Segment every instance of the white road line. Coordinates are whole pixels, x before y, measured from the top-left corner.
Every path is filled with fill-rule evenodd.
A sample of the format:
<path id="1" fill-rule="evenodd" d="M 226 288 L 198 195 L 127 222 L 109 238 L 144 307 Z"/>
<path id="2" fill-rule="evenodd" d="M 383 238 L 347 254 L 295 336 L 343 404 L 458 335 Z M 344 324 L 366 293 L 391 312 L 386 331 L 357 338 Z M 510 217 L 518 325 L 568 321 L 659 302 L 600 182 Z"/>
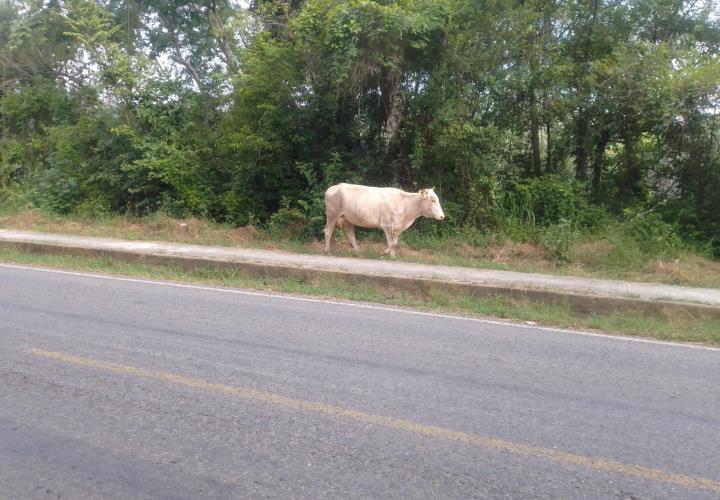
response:
<path id="1" fill-rule="evenodd" d="M 649 339 L 645 338 L 606 334 L 586 331 L 556 328 L 503 321 L 422 311 L 410 309 L 373 304 L 363 304 L 355 302 L 319 299 L 272 293 L 198 285 L 193 285 L 164 281 L 149 280 L 102 274 L 60 270 L 56 269 L 0 263 L 0 267 L 14 269 L 91 278 L 189 289 L 267 298 L 291 301 L 324 304 L 421 316 L 447 319 L 532 330 L 538 330 L 557 333 L 585 336 L 613 340 L 719 352 L 720 348 L 708 346 Z"/>

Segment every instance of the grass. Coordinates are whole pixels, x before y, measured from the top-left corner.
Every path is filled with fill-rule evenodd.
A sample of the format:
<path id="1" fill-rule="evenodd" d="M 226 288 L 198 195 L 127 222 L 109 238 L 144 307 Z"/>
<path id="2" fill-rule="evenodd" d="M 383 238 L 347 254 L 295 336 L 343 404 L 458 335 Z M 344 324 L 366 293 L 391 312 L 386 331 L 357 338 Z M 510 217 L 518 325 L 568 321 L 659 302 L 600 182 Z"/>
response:
<path id="1" fill-rule="evenodd" d="M 399 251 L 399 260 L 411 262 L 602 278 L 716 288 L 720 287 L 720 262 L 686 251 L 677 251 L 672 256 L 647 254 L 641 250 L 637 242 L 616 229 L 611 228 L 603 234 L 581 238 L 573 242 L 564 258 L 560 258 L 546 245 L 515 241 L 502 235 L 462 232 L 451 236 L 435 237 L 411 229 L 402 235 Z M 0 209 L 0 227 L 60 233 L 142 240 L 158 240 L 226 246 L 237 246 L 305 253 L 323 253 L 324 243 L 316 240 L 300 241 L 277 238 L 267 231 L 250 226 L 236 228 L 196 218 L 176 219 L 160 214 L 139 218 L 123 216 L 91 217 L 49 215 L 30 209 Z M 379 258 L 385 245 L 380 231 L 358 231 L 361 248 L 358 257 Z M 332 251 L 335 255 L 354 256 L 341 231 L 337 231 Z"/>
<path id="2" fill-rule="evenodd" d="M 138 277 L 149 279 L 252 289 L 363 301 L 441 312 L 477 316 L 488 316 L 524 321 L 553 326 L 599 330 L 604 332 L 651 337 L 659 339 L 715 345 L 720 345 L 720 318 L 703 317 L 651 316 L 640 313 L 608 314 L 585 314 L 569 306 L 544 304 L 524 299 L 520 300 L 502 297 L 472 297 L 467 295 L 453 296 L 435 291 L 429 296 L 386 290 L 370 285 L 349 284 L 327 279 L 319 279 L 311 282 L 295 278 L 274 279 L 268 278 L 248 278 L 237 271 L 208 268 L 192 271 L 186 271 L 174 266 L 124 263 L 107 258 L 52 255 L 28 253 L 0 246 L 0 262 L 12 263 Z"/>

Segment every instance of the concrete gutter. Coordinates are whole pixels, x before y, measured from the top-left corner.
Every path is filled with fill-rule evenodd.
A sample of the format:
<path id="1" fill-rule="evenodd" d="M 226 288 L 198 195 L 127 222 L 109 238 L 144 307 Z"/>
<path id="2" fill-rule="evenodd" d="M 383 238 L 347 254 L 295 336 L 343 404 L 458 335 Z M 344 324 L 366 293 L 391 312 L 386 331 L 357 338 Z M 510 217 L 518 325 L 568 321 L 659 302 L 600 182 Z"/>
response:
<path id="1" fill-rule="evenodd" d="M 328 278 L 351 283 L 370 283 L 387 289 L 409 291 L 416 294 L 430 294 L 434 292 L 465 293 L 475 296 L 507 296 L 570 305 L 588 312 L 642 311 L 659 314 L 668 314 L 682 311 L 689 314 L 720 317 L 720 289 L 696 288 L 648 283 L 637 283 L 609 280 L 418 264 L 394 261 L 298 254 L 274 251 L 163 242 L 135 241 L 107 238 L 76 236 L 0 229 L 0 245 L 37 252 L 61 254 L 106 256 L 130 262 L 178 265 L 186 269 L 209 267 L 232 268 L 254 277 L 298 277 L 310 280 Z"/>

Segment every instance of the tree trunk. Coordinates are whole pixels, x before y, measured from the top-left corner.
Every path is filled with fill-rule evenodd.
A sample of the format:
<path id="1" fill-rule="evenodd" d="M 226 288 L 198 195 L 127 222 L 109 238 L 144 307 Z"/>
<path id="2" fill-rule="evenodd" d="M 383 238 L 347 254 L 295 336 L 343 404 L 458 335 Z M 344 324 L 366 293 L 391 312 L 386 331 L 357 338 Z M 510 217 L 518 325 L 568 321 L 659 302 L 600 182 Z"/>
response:
<path id="1" fill-rule="evenodd" d="M 387 135 L 387 145 L 388 149 L 395 142 L 404 117 L 404 95 L 402 85 L 402 75 L 400 70 L 396 65 L 389 70 L 387 75 L 385 88 L 383 94 L 388 95 L 384 103 L 386 108 L 385 131 Z"/>
<path id="2" fill-rule="evenodd" d="M 623 139 L 624 151 L 623 158 L 625 169 L 625 174 L 623 177 L 623 184 L 620 188 L 621 195 L 626 201 L 639 194 L 640 188 L 640 171 L 635 156 L 635 139 L 627 128 L 623 130 Z"/>
<path id="3" fill-rule="evenodd" d="M 552 147 L 551 138 L 551 124 L 549 120 L 546 123 L 546 172 L 550 172 L 555 170 L 553 167 L 552 162 L 551 145 Z"/>
<path id="4" fill-rule="evenodd" d="M 576 177 L 580 182 L 585 182 L 587 178 L 588 145 L 588 124 L 584 109 L 578 110 L 577 130 L 575 154 L 576 156 Z"/>
<path id="5" fill-rule="evenodd" d="M 582 36 L 578 51 L 574 56 L 574 62 L 578 71 L 575 77 L 577 95 L 582 98 L 578 108 L 578 116 L 576 126 L 575 148 L 576 164 L 576 178 L 583 183 L 587 180 L 588 154 L 589 145 L 588 112 L 584 107 L 588 105 L 586 84 L 585 79 L 590 70 L 591 60 L 590 55 L 599 5 L 599 0 L 590 0 L 589 5 L 588 20 L 581 31 Z"/>
<path id="6" fill-rule="evenodd" d="M 545 171 L 550 172 L 554 170 L 552 165 L 551 142 L 551 123 L 550 96 L 550 91 L 547 83 L 545 83 L 543 93 L 542 109 L 545 117 L 546 143 L 546 152 Z M 554 41 L 552 37 L 553 23 L 552 21 L 554 13 L 548 11 L 544 14 L 542 27 L 543 47 L 542 53 L 545 67 L 549 67 L 552 63 L 550 54 L 552 51 L 550 44 Z"/>
<path id="7" fill-rule="evenodd" d="M 207 11 L 207 17 L 212 31 L 218 42 L 229 73 L 232 76 L 237 73 L 237 66 L 231 45 L 224 26 L 218 14 L 216 2 L 212 1 L 209 5 Z"/>
<path id="8" fill-rule="evenodd" d="M 610 135 L 608 129 L 603 129 L 595 141 L 595 145 L 593 162 L 592 183 L 592 193 L 595 200 L 599 200 L 601 188 L 602 170 L 605 150 L 609 141 Z"/>
<path id="9" fill-rule="evenodd" d="M 530 95 L 531 131 L 530 129 L 532 149 L 532 171 L 535 176 L 540 176 L 542 172 L 540 149 L 539 129 L 540 127 L 539 123 L 536 99 L 534 90 L 531 90 Z"/>

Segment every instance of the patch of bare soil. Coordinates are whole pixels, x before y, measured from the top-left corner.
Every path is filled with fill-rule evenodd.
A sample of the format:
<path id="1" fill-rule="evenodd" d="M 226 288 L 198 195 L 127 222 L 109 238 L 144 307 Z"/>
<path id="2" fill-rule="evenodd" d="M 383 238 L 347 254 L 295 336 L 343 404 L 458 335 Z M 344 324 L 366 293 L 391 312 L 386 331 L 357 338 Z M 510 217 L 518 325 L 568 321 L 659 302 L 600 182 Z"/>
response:
<path id="1" fill-rule="evenodd" d="M 311 253 L 323 253 L 324 251 L 325 246 L 324 241 L 320 241 L 316 239 L 313 240 L 313 241 L 309 243 L 305 246 L 307 250 Z"/>
<path id="2" fill-rule="evenodd" d="M 247 225 L 242 227 L 237 228 L 230 231 L 229 236 L 230 239 L 233 243 L 241 245 L 257 240 L 259 236 L 258 230 L 253 226 Z"/>
<path id="3" fill-rule="evenodd" d="M 540 269 L 552 269 L 557 267 L 556 262 L 552 255 L 545 249 L 539 245 L 528 243 L 519 243 L 508 241 L 501 244 L 495 244 L 485 247 L 484 252 L 484 258 L 492 262 L 516 266 L 529 266 Z"/>
<path id="4" fill-rule="evenodd" d="M 16 214 L 0 216 L 0 224 L 17 229 L 29 229 L 37 226 L 41 219 L 41 217 L 37 211 L 31 209 L 19 214 Z"/>

